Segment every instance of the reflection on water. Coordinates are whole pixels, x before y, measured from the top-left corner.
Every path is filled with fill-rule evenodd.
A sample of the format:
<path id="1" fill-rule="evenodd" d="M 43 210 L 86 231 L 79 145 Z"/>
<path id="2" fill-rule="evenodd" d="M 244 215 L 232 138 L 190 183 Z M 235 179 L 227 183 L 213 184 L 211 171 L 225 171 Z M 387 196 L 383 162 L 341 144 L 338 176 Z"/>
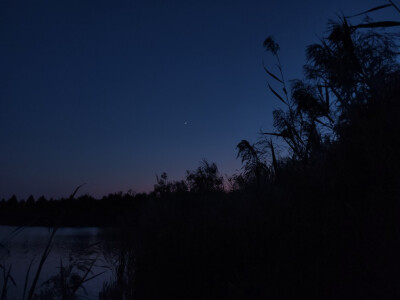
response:
<path id="1" fill-rule="evenodd" d="M 103 274 L 85 283 L 86 294 L 82 288 L 77 293 L 78 298 L 83 299 L 97 299 L 98 294 L 102 287 L 104 281 L 112 277 L 112 267 L 111 260 L 113 249 L 104 239 L 101 234 L 101 229 L 97 228 L 60 228 L 57 232 L 53 240 L 51 252 L 42 269 L 37 287 L 44 287 L 43 283 L 51 277 L 59 273 L 60 259 L 65 267 L 72 260 L 78 257 L 85 258 L 97 258 L 94 266 L 92 270 L 94 275 L 103 272 Z M 21 228 L 10 226 L 0 226 L 0 264 L 7 266 L 11 266 L 11 274 L 15 280 L 16 287 L 11 286 L 9 290 L 8 299 L 21 299 L 26 275 L 29 265 L 33 259 L 28 286 L 31 284 L 35 273 L 38 267 L 41 256 L 49 239 L 51 232 L 48 228 L 40 227 L 33 227 Z M 0 289 L 2 288 L 3 278 L 1 274 L 0 279 Z"/>

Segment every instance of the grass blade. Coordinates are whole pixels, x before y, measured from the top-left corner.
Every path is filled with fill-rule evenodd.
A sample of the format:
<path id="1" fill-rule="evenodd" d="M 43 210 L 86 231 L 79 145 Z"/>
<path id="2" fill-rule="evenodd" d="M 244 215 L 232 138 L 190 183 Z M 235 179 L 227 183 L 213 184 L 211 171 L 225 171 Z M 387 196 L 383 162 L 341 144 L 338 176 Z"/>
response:
<path id="1" fill-rule="evenodd" d="M 263 132 L 262 134 L 274 136 L 286 138 L 289 136 L 284 134 L 278 133 L 273 133 Z"/>
<path id="2" fill-rule="evenodd" d="M 103 271 L 99 273 L 90 277 L 85 279 L 82 283 L 84 283 L 93 279 L 105 273 L 106 272 L 108 271 Z"/>
<path id="3" fill-rule="evenodd" d="M 392 2 L 394 1 L 388 0 L 388 2 L 392 4 L 395 9 L 400 13 L 400 10 L 398 6 L 394 3 Z"/>
<path id="4" fill-rule="evenodd" d="M 1 300 L 5 300 L 7 299 L 8 283 L 9 279 L 13 285 L 16 286 L 16 285 L 15 281 L 11 275 L 11 268 L 12 266 L 9 267 L 7 272 L 6 274 L 6 270 L 4 266 L 0 266 L 3 270 L 3 287 L 2 292 L 0 298 Z"/>
<path id="5" fill-rule="evenodd" d="M 275 96 L 279 98 L 277 99 L 280 99 L 283 103 L 287 105 L 286 101 L 269 85 L 271 84 L 268 84 L 269 89 L 270 89 Z"/>
<path id="6" fill-rule="evenodd" d="M 87 183 L 82 183 L 84 184 L 79 185 L 70 196 L 70 199 L 72 199 L 76 196 L 75 195 L 81 187 L 85 185 Z"/>
<path id="7" fill-rule="evenodd" d="M 53 230 L 50 236 L 47 244 L 45 249 L 43 253 L 37 270 L 27 298 L 28 300 L 32 300 L 36 286 L 40 274 L 43 266 L 49 254 L 51 249 L 52 241 L 57 230 L 57 228 L 53 228 Z"/>
<path id="8" fill-rule="evenodd" d="M 273 162 L 273 166 L 275 171 L 275 175 L 277 178 L 278 174 L 278 165 L 275 153 L 275 150 L 273 144 L 272 139 L 270 139 L 270 142 L 269 142 L 271 150 Z"/>
<path id="9" fill-rule="evenodd" d="M 63 266 L 62 259 L 60 256 L 60 275 L 61 291 L 63 299 L 65 299 L 67 296 L 67 291 L 66 287 L 67 283 L 66 284 L 64 268 Z"/>
<path id="10" fill-rule="evenodd" d="M 26 276 L 25 277 L 24 287 L 23 291 L 23 295 L 22 299 L 25 299 L 26 292 L 28 283 L 30 270 L 32 265 L 35 258 L 35 256 L 31 261 L 28 267 Z"/>
<path id="11" fill-rule="evenodd" d="M 71 295 L 73 296 L 79 288 L 80 287 L 81 287 L 83 283 L 89 280 L 91 280 L 86 278 L 90 273 L 94 265 L 97 260 L 97 258 L 95 258 L 89 266 L 86 271 L 86 272 L 79 282 L 74 288 L 72 291 Z M 95 276 L 91 278 L 92 279 L 98 276 Z"/>
<path id="12" fill-rule="evenodd" d="M 13 285 L 16 286 L 16 283 L 14 279 L 11 274 L 11 267 L 10 265 L 7 276 L 9 277 Z"/>
<path id="13" fill-rule="evenodd" d="M 264 63 L 263 62 L 263 67 L 266 73 L 276 80 L 281 83 L 283 83 L 283 81 L 277 77 L 277 76 L 272 73 L 265 67 Z"/>
<path id="14" fill-rule="evenodd" d="M 5 300 L 7 295 L 8 278 L 6 274 L 5 268 L 3 267 L 2 266 L 3 272 L 3 287 L 1 295 L 0 300 Z"/>
<path id="15" fill-rule="evenodd" d="M 378 10 L 388 7 L 393 6 L 392 4 L 387 4 L 385 5 L 381 5 L 370 9 L 360 13 L 346 17 L 346 18 L 350 18 L 358 16 L 372 12 Z"/>
<path id="16" fill-rule="evenodd" d="M 400 26 L 400 22 L 394 21 L 382 21 L 378 22 L 374 22 L 365 24 L 366 23 L 353 26 L 350 27 L 352 28 L 382 28 L 391 27 Z"/>

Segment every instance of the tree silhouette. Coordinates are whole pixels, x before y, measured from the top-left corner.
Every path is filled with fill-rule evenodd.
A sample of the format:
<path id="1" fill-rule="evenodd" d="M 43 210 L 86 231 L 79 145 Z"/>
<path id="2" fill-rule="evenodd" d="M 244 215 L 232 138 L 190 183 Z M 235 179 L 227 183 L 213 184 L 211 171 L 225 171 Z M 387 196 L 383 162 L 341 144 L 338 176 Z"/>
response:
<path id="1" fill-rule="evenodd" d="M 180 194 L 185 193 L 189 190 L 188 189 L 187 183 L 183 180 L 177 181 L 171 181 L 173 182 L 168 181 L 168 177 L 166 173 L 164 171 L 159 178 L 157 174 L 156 179 L 157 183 L 154 185 L 154 189 L 153 194 L 154 192 L 157 197 L 161 197 L 172 193 L 178 193 Z"/>
<path id="2" fill-rule="evenodd" d="M 221 191 L 223 190 L 223 177 L 219 173 L 217 165 L 214 163 L 210 164 L 207 160 L 203 159 L 200 166 L 194 171 L 187 171 L 186 180 L 191 192 L 202 193 Z"/>

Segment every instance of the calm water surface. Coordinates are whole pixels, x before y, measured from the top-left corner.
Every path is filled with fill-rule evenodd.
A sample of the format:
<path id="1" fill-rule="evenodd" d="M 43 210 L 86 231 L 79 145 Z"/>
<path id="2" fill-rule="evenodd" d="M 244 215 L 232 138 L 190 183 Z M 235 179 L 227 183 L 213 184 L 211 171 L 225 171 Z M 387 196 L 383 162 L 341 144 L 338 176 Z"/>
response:
<path id="1" fill-rule="evenodd" d="M 80 299 L 97 299 L 104 281 L 111 279 L 113 275 L 113 258 L 116 252 L 111 243 L 105 239 L 101 229 L 97 228 L 59 228 L 53 240 L 52 249 L 40 275 L 38 285 L 39 289 L 46 287 L 42 284 L 50 278 L 58 273 L 61 259 L 63 266 L 68 266 L 73 261 L 91 258 L 96 258 L 95 266 L 92 271 L 92 276 L 102 272 L 103 274 L 85 283 L 84 286 L 86 290 L 80 289 L 77 294 Z M 24 286 L 25 279 L 29 265 L 33 259 L 30 275 L 30 280 L 28 286 L 30 286 L 39 263 L 42 254 L 48 241 L 51 232 L 48 228 L 42 227 L 33 227 L 21 228 L 9 226 L 0 226 L 0 264 L 11 267 L 11 273 L 16 283 L 16 287 L 11 285 L 7 299 L 21 299 Z M 2 287 L 3 275 L 0 271 L 0 290 Z M 81 270 L 75 269 L 79 274 L 83 274 Z"/>

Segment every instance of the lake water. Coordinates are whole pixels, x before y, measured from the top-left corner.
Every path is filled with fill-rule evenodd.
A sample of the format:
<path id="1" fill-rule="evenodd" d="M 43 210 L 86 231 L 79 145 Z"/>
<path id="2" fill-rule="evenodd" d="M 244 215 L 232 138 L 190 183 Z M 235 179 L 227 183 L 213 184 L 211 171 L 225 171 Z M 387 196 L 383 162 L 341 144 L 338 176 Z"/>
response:
<path id="1" fill-rule="evenodd" d="M 52 248 L 48 258 L 43 265 L 43 269 L 40 275 L 37 287 L 44 289 L 43 283 L 60 272 L 60 260 L 64 267 L 78 262 L 82 263 L 86 260 L 91 259 L 97 259 L 91 273 L 88 277 L 104 272 L 103 274 L 89 281 L 84 284 L 87 294 L 83 289 L 79 289 L 77 295 L 79 299 L 97 299 L 104 281 L 111 279 L 113 275 L 113 258 L 116 252 L 111 243 L 106 241 L 101 229 L 97 228 L 60 228 L 56 233 L 52 244 Z M 7 299 L 21 299 L 24 287 L 25 278 L 30 264 L 33 260 L 30 273 L 29 287 L 32 282 L 40 261 L 43 252 L 49 239 L 51 232 L 48 228 L 42 227 L 31 227 L 21 228 L 9 226 L 0 226 L 0 264 L 7 267 L 11 266 L 11 274 L 15 281 L 16 287 L 10 285 Z M 3 284 L 3 270 L 0 270 L 0 292 Z M 73 269 L 80 274 L 85 274 L 76 268 Z"/>

